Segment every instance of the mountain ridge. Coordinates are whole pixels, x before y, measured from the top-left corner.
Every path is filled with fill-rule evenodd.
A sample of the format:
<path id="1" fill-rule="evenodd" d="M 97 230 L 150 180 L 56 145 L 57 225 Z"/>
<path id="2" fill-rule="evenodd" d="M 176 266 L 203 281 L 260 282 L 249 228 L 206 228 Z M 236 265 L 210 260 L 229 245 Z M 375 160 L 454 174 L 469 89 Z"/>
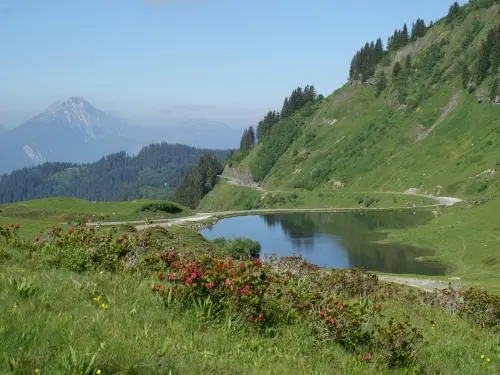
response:
<path id="1" fill-rule="evenodd" d="M 225 126 L 200 120 L 181 123 L 174 127 L 148 127 L 133 125 L 116 115 L 102 111 L 81 97 L 73 96 L 65 100 L 54 102 L 44 110 L 27 121 L 12 129 L 4 131 L 0 128 L 0 175 L 24 167 L 32 167 L 45 162 L 58 162 L 87 163 L 94 162 L 109 154 L 122 151 L 134 155 L 147 145 L 161 141 L 172 143 L 189 143 L 199 148 L 209 140 L 217 146 L 212 148 L 223 148 L 229 144 L 232 137 L 236 140 L 235 134 Z"/>

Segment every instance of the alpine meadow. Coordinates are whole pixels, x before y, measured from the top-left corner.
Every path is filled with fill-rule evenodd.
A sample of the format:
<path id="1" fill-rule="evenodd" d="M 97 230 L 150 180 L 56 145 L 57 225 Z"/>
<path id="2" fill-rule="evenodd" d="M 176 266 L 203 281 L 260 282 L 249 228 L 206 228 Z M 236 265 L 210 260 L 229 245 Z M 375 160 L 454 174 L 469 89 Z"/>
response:
<path id="1" fill-rule="evenodd" d="M 414 23 L 401 25 L 388 37 L 376 35 L 363 46 L 354 46 L 347 82 L 328 96 L 319 94 L 313 84 L 294 88 L 278 108 L 268 108 L 260 121 L 244 129 L 237 151 L 162 143 L 148 145 L 136 154 L 115 153 L 93 162 L 50 162 L 14 171 L 0 177 L 0 295 L 3 307 L 0 316 L 0 374 L 100 374 L 500 374 L 500 2 L 496 0 L 472 0 L 464 4 L 453 3 L 444 17 L 432 23 L 416 17 Z M 335 268 L 321 263 L 326 252 L 342 257 L 345 266 Z M 166 5 L 147 2 L 148 6 L 182 6 L 181 2 Z M 61 112 L 56 126 L 63 124 L 67 112 Z M 256 235 L 269 236 L 263 242 Z"/>

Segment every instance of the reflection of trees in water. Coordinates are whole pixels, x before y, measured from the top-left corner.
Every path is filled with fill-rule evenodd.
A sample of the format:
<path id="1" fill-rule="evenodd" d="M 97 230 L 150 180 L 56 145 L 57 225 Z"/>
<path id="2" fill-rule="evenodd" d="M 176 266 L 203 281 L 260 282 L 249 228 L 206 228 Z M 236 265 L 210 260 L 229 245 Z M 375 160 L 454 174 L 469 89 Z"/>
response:
<path id="1" fill-rule="evenodd" d="M 265 223 L 273 227 L 280 225 L 286 235 L 293 239 L 294 251 L 304 249 L 311 253 L 314 249 L 314 235 L 320 233 L 328 234 L 340 237 L 338 242 L 347 250 L 351 265 L 358 267 L 386 272 L 399 273 L 441 274 L 447 269 L 440 263 L 427 263 L 416 261 L 417 257 L 433 254 L 431 250 L 419 248 L 401 244 L 385 243 L 379 242 L 386 238 L 386 234 L 373 231 L 383 229 L 396 229 L 416 226 L 429 221 L 432 216 L 431 212 L 421 212 L 414 214 L 410 211 L 405 213 L 389 212 L 357 213 L 301 213 L 270 215 L 263 216 Z"/>

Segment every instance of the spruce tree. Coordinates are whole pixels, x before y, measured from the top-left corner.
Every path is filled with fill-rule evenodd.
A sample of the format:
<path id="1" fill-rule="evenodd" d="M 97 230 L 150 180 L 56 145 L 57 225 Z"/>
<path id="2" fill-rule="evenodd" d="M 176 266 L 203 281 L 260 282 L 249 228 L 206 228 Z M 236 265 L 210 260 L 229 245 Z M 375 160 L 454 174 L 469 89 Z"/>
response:
<path id="1" fill-rule="evenodd" d="M 248 129 L 245 129 L 242 135 L 240 142 L 240 151 L 243 152 L 247 151 L 247 145 L 248 133 Z"/>
<path id="2" fill-rule="evenodd" d="M 408 44 L 409 40 L 409 36 L 408 29 L 406 24 L 404 24 L 403 29 L 401 33 L 401 47 L 402 47 Z"/>
<path id="3" fill-rule="evenodd" d="M 383 44 L 381 38 L 378 38 L 375 44 L 374 54 L 375 58 L 375 62 L 378 63 L 381 61 L 384 55 L 384 49 Z"/>

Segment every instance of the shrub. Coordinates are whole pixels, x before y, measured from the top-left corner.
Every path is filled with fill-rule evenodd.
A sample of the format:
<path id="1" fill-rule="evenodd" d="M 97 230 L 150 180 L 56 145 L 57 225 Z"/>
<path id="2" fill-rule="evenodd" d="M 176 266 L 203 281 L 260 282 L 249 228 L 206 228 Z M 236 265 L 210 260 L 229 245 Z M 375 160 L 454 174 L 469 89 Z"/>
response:
<path id="1" fill-rule="evenodd" d="M 470 319 L 481 327 L 488 328 L 496 328 L 500 327 L 500 297 L 488 293 L 484 290 L 475 288 L 470 288 L 464 292 L 453 289 L 450 284 L 448 288 L 440 291 L 436 290 L 434 294 L 426 296 L 426 302 L 432 305 L 439 305 L 451 314 L 455 314 Z"/>
<path id="2" fill-rule="evenodd" d="M 358 304 L 348 304 L 340 302 L 335 302 L 331 308 L 322 309 L 319 313 L 322 323 L 320 331 L 324 339 L 338 343 L 346 349 L 352 351 L 371 346 L 372 342 L 372 334 L 365 329 L 366 319 L 367 314 L 364 308 Z"/>
<path id="3" fill-rule="evenodd" d="M 489 294 L 484 290 L 473 288 L 471 288 L 462 293 L 463 301 L 459 306 L 459 314 L 469 317 L 477 324 L 483 327 L 500 327 L 500 297 L 498 296 Z"/>
<path id="4" fill-rule="evenodd" d="M 223 249 L 224 252 L 235 259 L 249 259 L 254 258 L 259 256 L 261 249 L 261 245 L 256 241 L 249 239 L 245 239 L 237 238 L 226 243 Z"/>
<path id="5" fill-rule="evenodd" d="M 181 257 L 175 250 L 163 254 L 161 258 L 166 266 L 166 272 L 158 274 L 158 283 L 152 286 L 152 291 L 160 296 L 168 307 L 176 302 L 181 306 L 210 306 L 211 317 L 217 318 L 224 314 L 229 314 L 235 316 L 239 319 L 259 324 L 266 320 L 264 301 L 264 296 L 270 284 L 270 268 L 259 260 L 235 262 L 231 257 L 225 261 L 208 255 L 193 257 Z"/>
<path id="6" fill-rule="evenodd" d="M 169 202 L 163 202 L 161 203 L 150 203 L 143 206 L 140 210 L 140 211 L 147 212 L 151 212 L 155 213 L 159 212 L 163 212 L 171 214 L 176 214 L 182 212 L 183 210 L 181 207 L 173 203 Z"/>
<path id="7" fill-rule="evenodd" d="M 387 326 L 376 325 L 376 329 L 377 341 L 376 345 L 380 351 L 382 358 L 388 363 L 389 367 L 404 367 L 414 363 L 418 356 L 424 338 L 417 328 L 411 326 L 407 318 L 404 322 L 397 322 L 392 319 L 389 319 Z"/>

